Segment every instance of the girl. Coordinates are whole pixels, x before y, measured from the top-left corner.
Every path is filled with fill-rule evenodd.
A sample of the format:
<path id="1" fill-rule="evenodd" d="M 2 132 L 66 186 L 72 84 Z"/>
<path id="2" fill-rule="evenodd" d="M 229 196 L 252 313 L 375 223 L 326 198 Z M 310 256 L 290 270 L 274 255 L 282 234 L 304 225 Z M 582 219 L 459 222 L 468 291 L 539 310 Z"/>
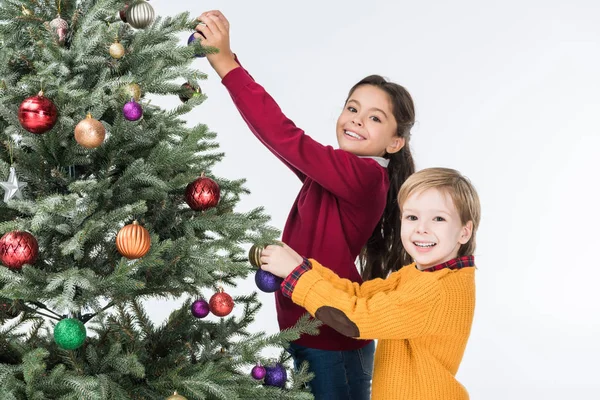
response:
<path id="1" fill-rule="evenodd" d="M 414 165 L 408 145 L 410 130 L 414 123 L 414 106 L 409 93 L 402 87 L 377 76 L 367 77 L 352 87 L 335 127 L 340 150 L 317 143 L 289 120 L 270 96 L 240 65 L 229 44 L 229 22 L 219 11 L 209 11 L 200 16 L 196 36 L 204 46 L 216 47 L 220 52 L 207 55 L 207 59 L 221 78 L 239 111 L 251 130 L 267 148 L 296 174 L 303 184 L 291 210 L 281 238 L 303 254 L 319 259 L 330 267 L 340 276 L 355 282 L 362 282 L 354 262 L 360 253 L 363 264 L 363 278 L 368 279 L 385 276 L 393 266 L 400 264 L 396 255 L 400 254 L 399 221 L 395 195 L 403 181 L 414 172 Z M 307 360 L 315 377 L 311 382 L 311 390 L 317 400 L 356 399 L 369 399 L 374 349 L 373 341 L 360 341 L 340 334 L 324 324 L 318 336 L 304 335 L 290 346 L 296 367 Z M 306 311 L 277 291 L 276 302 L 279 326 L 283 330 L 293 326 Z"/>
<path id="2" fill-rule="evenodd" d="M 468 400 L 469 396 L 464 388 L 455 378 L 470 332 L 473 319 L 475 300 L 474 265 L 475 235 L 480 219 L 480 206 L 477 193 L 468 180 L 454 170 L 443 168 L 431 168 L 414 173 L 403 185 L 398 196 L 403 221 L 401 235 L 404 246 L 415 262 L 390 275 L 386 280 L 376 279 L 360 285 L 340 277 L 314 260 L 305 260 L 289 247 L 267 246 L 262 253 L 261 261 L 263 269 L 286 278 L 282 285 L 284 295 L 305 308 L 313 315 L 345 335 L 363 339 L 379 339 L 373 378 L 373 400 L 436 400 L 441 399 Z"/>

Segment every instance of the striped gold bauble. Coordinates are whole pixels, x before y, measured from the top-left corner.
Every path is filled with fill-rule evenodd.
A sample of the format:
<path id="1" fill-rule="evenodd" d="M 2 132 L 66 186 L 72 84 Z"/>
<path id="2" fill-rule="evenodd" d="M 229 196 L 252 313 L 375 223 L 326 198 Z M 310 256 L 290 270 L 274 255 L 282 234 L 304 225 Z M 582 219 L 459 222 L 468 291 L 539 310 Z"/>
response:
<path id="1" fill-rule="evenodd" d="M 255 244 L 250 248 L 249 252 L 249 256 L 248 256 L 250 264 L 256 268 L 260 268 L 261 264 L 260 260 L 262 252 L 264 248 L 264 246 Z"/>

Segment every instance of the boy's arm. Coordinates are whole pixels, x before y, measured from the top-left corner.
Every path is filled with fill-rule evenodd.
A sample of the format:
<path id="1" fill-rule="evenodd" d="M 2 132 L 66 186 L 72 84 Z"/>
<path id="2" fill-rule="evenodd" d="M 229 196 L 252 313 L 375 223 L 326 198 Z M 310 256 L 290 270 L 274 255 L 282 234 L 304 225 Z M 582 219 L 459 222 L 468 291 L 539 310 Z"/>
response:
<path id="1" fill-rule="evenodd" d="M 429 320 L 433 310 L 440 298 L 439 282 L 425 275 L 409 281 L 396 290 L 385 292 L 373 292 L 367 297 L 359 297 L 337 288 L 315 270 L 307 269 L 297 276 L 291 291 L 284 287 L 283 292 L 297 304 L 303 307 L 312 315 L 344 335 L 362 339 L 406 339 L 421 336 L 426 328 L 428 332 L 435 331 L 435 324 Z"/>
<path id="2" fill-rule="evenodd" d="M 361 297 L 369 297 L 376 293 L 386 293 L 393 290 L 396 290 L 400 283 L 399 279 L 400 277 L 398 273 L 393 273 L 386 279 L 376 279 L 370 280 L 361 284 L 347 279 L 341 278 L 334 272 L 328 268 L 313 260 L 311 263 L 312 269 L 331 284 L 335 289 L 340 290 L 352 296 Z"/>

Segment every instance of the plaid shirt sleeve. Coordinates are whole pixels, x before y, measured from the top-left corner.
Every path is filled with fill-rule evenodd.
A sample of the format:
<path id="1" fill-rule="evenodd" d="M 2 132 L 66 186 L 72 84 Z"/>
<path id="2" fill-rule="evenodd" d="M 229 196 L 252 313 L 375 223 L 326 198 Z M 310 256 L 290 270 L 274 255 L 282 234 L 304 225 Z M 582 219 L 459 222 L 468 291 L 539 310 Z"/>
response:
<path id="1" fill-rule="evenodd" d="M 290 273 L 281 284 L 281 288 L 283 295 L 291 299 L 293 291 L 298 281 L 303 274 L 308 271 L 312 269 L 311 263 L 307 258 L 303 258 L 303 262 Z"/>

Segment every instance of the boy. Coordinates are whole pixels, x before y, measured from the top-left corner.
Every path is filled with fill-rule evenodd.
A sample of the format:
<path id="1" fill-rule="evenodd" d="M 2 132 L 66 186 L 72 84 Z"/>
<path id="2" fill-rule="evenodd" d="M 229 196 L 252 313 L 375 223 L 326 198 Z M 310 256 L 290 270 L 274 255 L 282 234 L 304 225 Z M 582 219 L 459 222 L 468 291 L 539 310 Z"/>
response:
<path id="1" fill-rule="evenodd" d="M 283 293 L 314 316 L 344 335 L 361 339 L 378 339 L 374 370 L 372 400 L 433 400 L 444 399 L 461 400 L 469 398 L 467 391 L 455 378 L 471 329 L 475 303 L 474 260 L 475 236 L 480 220 L 480 204 L 476 191 L 469 181 L 455 170 L 444 168 L 428 168 L 411 175 L 401 187 L 398 198 L 401 215 L 401 239 L 404 247 L 414 262 L 393 273 L 386 279 L 376 279 L 360 285 L 341 278 L 314 260 L 306 260 L 286 245 L 265 247 L 261 257 L 261 268 L 285 279 L 282 285 Z"/>

